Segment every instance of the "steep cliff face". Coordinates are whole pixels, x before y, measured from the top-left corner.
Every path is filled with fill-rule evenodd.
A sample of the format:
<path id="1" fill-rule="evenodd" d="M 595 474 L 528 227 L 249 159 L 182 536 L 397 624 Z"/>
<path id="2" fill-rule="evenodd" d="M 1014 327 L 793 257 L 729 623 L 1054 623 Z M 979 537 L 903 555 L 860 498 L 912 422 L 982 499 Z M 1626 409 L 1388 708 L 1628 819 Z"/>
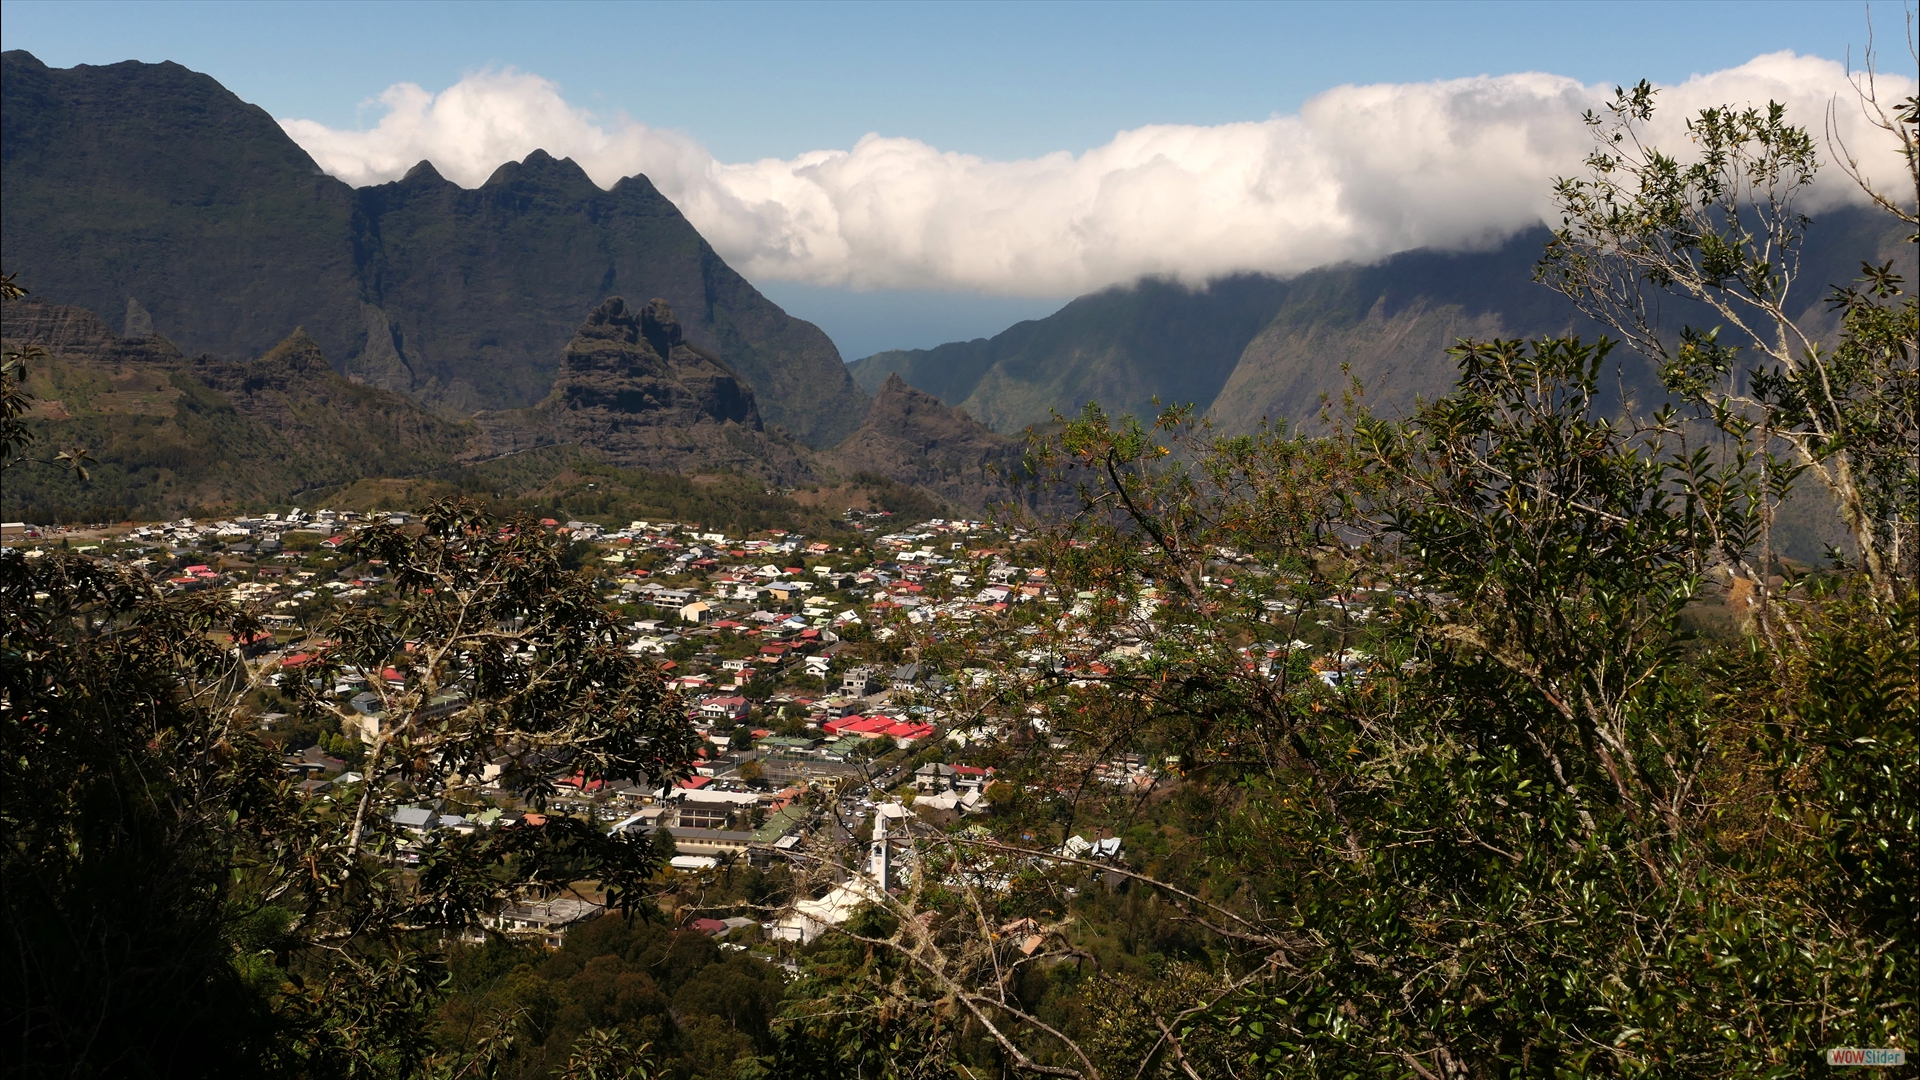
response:
<path id="1" fill-rule="evenodd" d="M 855 428 L 867 402 L 823 332 L 787 315 L 735 274 L 645 177 L 631 177 L 603 192 L 574 163 L 539 152 L 501 167 L 479 190 L 461 190 L 424 163 L 399 182 L 357 190 L 323 173 L 264 111 L 240 100 L 211 78 L 171 63 L 52 69 L 23 51 L 0 54 L 0 152 L 7 182 L 0 189 L 0 239 L 7 265 L 36 295 L 103 313 L 128 336 L 160 333 L 191 355 L 260 356 L 300 325 L 352 377 L 457 412 L 521 407 L 541 401 L 553 384 L 561 348 L 586 313 L 611 293 L 664 297 L 680 315 L 688 342 L 723 357 L 759 390 L 766 419 L 819 446 L 836 443 Z"/>
<path id="2" fill-rule="evenodd" d="M 959 511 L 977 512 L 1018 497 L 1016 489 L 1024 447 L 1020 441 L 1000 436 L 893 374 L 882 384 L 859 430 L 821 458 L 844 474 L 874 473 L 928 490 Z"/>
<path id="3" fill-rule="evenodd" d="M 365 298 L 363 344 L 347 363 L 349 371 L 460 410 L 528 405 L 540 401 L 556 380 L 561 347 L 590 310 L 609 295 L 661 297 L 674 309 L 688 343 L 720 357 L 755 388 L 766 420 L 817 446 L 833 443 L 852 429 L 866 402 L 829 339 L 814 325 L 788 316 L 732 271 L 645 177 L 629 177 L 604 192 L 573 162 L 536 151 L 521 162 L 504 164 L 477 190 L 460 189 L 423 162 L 400 181 L 355 191 L 354 237 Z"/>
<path id="4" fill-rule="evenodd" d="M 689 343 L 670 305 L 661 298 L 635 309 L 616 296 L 605 300 L 590 314 L 564 350 L 555 383 L 547 399 L 531 409 L 479 414 L 478 420 L 488 435 L 483 453 L 502 454 L 543 445 L 574 443 L 594 450 L 612 464 L 689 474 L 727 469 L 785 485 L 811 479 L 814 473 L 793 440 L 764 427 L 753 388 L 715 355 Z"/>

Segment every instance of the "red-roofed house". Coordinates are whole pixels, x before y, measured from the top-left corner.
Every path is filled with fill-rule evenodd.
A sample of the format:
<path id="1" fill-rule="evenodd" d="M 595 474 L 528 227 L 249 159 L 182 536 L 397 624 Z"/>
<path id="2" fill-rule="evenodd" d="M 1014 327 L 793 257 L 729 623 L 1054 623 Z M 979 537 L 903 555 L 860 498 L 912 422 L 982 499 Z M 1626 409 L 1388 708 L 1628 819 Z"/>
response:
<path id="1" fill-rule="evenodd" d="M 749 704 L 744 697 L 737 696 L 711 697 L 699 705 L 702 718 L 717 722 L 728 721 L 740 722 L 745 720 L 749 711 Z"/>

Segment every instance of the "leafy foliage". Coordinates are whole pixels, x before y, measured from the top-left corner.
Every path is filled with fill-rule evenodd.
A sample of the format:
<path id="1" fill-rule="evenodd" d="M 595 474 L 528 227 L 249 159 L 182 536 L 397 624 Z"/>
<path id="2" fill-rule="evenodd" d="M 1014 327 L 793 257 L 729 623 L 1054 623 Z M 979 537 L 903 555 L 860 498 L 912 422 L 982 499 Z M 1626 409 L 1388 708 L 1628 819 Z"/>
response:
<path id="1" fill-rule="evenodd" d="M 587 583 L 562 567 L 563 550 L 539 528 L 508 527 L 457 503 L 430 513 L 424 535 L 376 529 L 361 542 L 386 559 L 404 598 L 389 618 L 345 609 L 326 634 L 332 645 L 286 680 L 297 710 L 362 721 L 328 695 L 336 672 L 363 671 L 385 706 L 367 747 L 363 780 L 303 799 L 250 720 L 265 677 L 231 646 L 259 630 L 238 612 L 209 600 L 159 594 L 141 577 L 77 558 L 0 555 L 0 593 L 6 599 L 4 707 L 8 980 L 23 1003 L 14 1027 L 15 1059 L 116 1074 L 257 1073 L 392 1075 L 455 1067 L 427 1033 L 441 971 L 434 937 L 466 928 L 503 899 L 595 878 L 617 907 L 639 903 L 665 853 L 643 839 L 612 838 L 592 823 L 556 814 L 522 825 L 422 844 L 393 823 L 395 807 L 446 796 L 458 802 L 491 764 L 540 808 L 559 768 L 593 779 L 681 775 L 696 739 L 653 669 L 624 653 Z"/>

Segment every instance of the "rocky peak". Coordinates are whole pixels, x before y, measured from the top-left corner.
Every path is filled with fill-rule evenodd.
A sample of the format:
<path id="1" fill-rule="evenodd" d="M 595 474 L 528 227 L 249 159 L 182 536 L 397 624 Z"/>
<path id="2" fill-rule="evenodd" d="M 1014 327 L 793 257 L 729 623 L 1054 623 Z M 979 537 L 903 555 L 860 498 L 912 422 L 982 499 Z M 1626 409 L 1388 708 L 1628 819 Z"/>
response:
<path id="1" fill-rule="evenodd" d="M 882 383 L 860 429 L 829 453 L 830 460 L 846 473 L 874 472 L 926 488 L 957 507 L 975 511 L 1013 496 L 1009 481 L 1020 471 L 1022 444 L 993 432 L 893 373 Z"/>
<path id="2" fill-rule="evenodd" d="M 731 468 L 747 474 L 788 482 L 809 476 L 809 468 L 789 440 L 765 431 L 752 389 L 726 362 L 689 342 L 669 303 L 659 297 L 637 307 L 618 297 L 607 297 L 589 313 L 565 349 L 558 378 L 548 399 L 533 409 L 482 415 L 495 453 L 555 442 L 571 442 L 601 451 L 616 464 L 686 472 Z"/>
<path id="3" fill-rule="evenodd" d="M 8 341 L 58 350 L 71 349 L 95 349 L 115 343 L 118 339 L 106 322 L 89 310 L 75 306 L 51 304 L 30 298 L 6 304 L 0 317 L 0 334 Z"/>
<path id="4" fill-rule="evenodd" d="M 289 393 L 329 395 L 348 386 L 347 380 L 334 371 L 318 343 L 300 327 L 259 358 L 239 363 L 203 355 L 193 364 L 196 375 L 212 386 L 242 401 L 251 401 L 259 395 L 283 396 Z"/>
<path id="5" fill-rule="evenodd" d="M 645 346 L 644 351 L 661 360 L 669 360 L 675 348 L 685 344 L 684 333 L 669 304 L 656 297 L 643 308 L 630 309 L 621 297 L 612 297 L 605 300 L 591 313 L 575 335 L 575 343 L 600 342 L 636 347 Z M 586 354 L 590 351 L 569 346 L 569 355 Z"/>
<path id="6" fill-rule="evenodd" d="M 49 303 L 30 297 L 5 304 L 0 321 L 0 336 L 18 345 L 37 345 L 58 356 L 81 357 L 116 363 L 164 363 L 180 360 L 180 352 L 164 337 L 124 338 L 116 334 L 105 320 L 84 307 Z"/>

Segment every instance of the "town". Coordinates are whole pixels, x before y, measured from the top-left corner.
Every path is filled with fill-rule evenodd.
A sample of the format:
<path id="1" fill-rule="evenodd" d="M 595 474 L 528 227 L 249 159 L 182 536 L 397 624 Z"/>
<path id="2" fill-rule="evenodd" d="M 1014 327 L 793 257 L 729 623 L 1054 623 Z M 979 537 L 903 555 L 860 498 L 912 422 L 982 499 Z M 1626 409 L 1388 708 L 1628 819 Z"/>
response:
<path id="1" fill-rule="evenodd" d="M 1028 529 L 960 518 L 899 523 L 883 512 L 847 511 L 848 529 L 825 541 L 777 529 L 738 538 L 683 522 L 634 520 L 623 527 L 547 517 L 537 522 L 592 581 L 635 655 L 653 662 L 703 743 L 684 778 L 664 784 L 647 777 L 588 779 L 557 761 L 547 777 L 559 795 L 534 808 L 508 780 L 505 757 L 487 767 L 467 791 L 394 810 L 398 863 L 417 863 L 420 851 L 448 835 L 538 825 L 557 812 L 606 828 L 671 837 L 668 874 L 703 875 L 736 863 L 766 868 L 819 846 L 848 849 L 906 819 L 957 828 L 1013 792 L 997 774 L 1011 741 L 1068 753 L 1069 742 L 1049 739 L 1039 709 L 1015 718 L 981 706 L 997 688 L 1043 681 L 1094 689 L 1118 667 L 1150 658 L 1154 591 L 1148 587 L 1114 630 L 1090 630 L 1094 593 L 1059 596 Z M 291 510 L 257 515 L 88 528 L 0 524 L 0 541 L 32 560 L 56 549 L 117 563 L 147 576 L 166 592 L 211 592 L 254 612 L 264 629 L 255 641 L 233 642 L 268 687 L 299 679 L 323 649 L 322 626 L 342 606 L 380 609 L 393 595 L 384 563 L 356 555 L 353 537 L 371 525 L 413 526 L 415 510 Z M 1237 593 L 1271 624 L 1271 636 L 1240 647 L 1247 672 L 1270 679 L 1291 663 L 1331 685 L 1366 672 L 1372 658 L 1343 644 L 1338 629 L 1366 622 L 1374 605 L 1409 595 L 1386 584 L 1305 600 L 1289 596 L 1281 576 L 1223 548 L 1206 588 Z M 379 735 L 386 704 L 364 674 L 346 671 L 328 690 L 343 721 L 299 721 L 262 694 L 256 721 L 307 798 L 330 798 L 362 784 L 365 748 Z M 709 932 L 805 942 L 850 913 L 869 889 L 896 886 L 906 867 L 882 867 L 878 858 L 853 862 L 865 877 L 766 921 L 695 919 Z M 606 910 L 591 891 L 509 904 L 487 919 L 488 928 L 558 948 L 567 929 Z M 1114 792 L 1143 793 L 1177 780 L 1180 762 L 1125 754 L 1084 762 L 1089 779 Z M 1058 850 L 1120 863 L 1124 848 L 1112 831 L 1090 828 Z M 405 686 L 403 673 L 389 669 L 377 683 L 389 693 Z"/>

